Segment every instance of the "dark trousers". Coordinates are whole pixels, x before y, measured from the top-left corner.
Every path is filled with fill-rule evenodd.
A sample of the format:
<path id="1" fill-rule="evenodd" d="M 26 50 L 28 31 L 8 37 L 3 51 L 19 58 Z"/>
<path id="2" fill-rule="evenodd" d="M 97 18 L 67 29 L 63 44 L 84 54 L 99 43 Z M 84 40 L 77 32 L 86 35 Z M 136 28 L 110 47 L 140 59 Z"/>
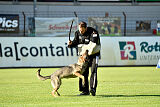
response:
<path id="1" fill-rule="evenodd" d="M 90 84 L 90 89 L 94 89 L 96 92 L 97 82 L 97 73 L 98 61 L 97 60 L 99 59 L 95 58 L 99 56 L 89 56 L 88 65 L 83 68 L 85 70 L 83 74 L 82 75 L 84 76 L 85 80 L 84 88 L 82 84 L 82 79 L 79 79 L 79 91 L 86 92 L 88 93 L 89 91 L 89 85 L 88 78 L 89 72 L 89 68 L 91 65 L 91 69 Z"/>

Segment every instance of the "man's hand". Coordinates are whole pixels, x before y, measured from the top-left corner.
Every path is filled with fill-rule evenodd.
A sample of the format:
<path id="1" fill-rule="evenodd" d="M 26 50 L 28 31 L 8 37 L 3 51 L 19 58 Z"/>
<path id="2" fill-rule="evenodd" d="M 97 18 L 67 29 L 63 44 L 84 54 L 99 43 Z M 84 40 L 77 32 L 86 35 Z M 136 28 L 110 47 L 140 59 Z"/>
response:
<path id="1" fill-rule="evenodd" d="M 68 46 L 69 48 L 72 43 L 72 41 L 70 39 L 68 42 Z"/>

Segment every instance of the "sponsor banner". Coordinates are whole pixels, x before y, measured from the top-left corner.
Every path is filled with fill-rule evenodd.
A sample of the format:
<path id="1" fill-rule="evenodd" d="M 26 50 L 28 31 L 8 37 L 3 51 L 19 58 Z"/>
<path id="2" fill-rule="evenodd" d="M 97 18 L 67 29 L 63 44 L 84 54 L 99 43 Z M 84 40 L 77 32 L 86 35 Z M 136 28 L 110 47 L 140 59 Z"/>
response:
<path id="1" fill-rule="evenodd" d="M 19 15 L 17 14 L 0 14 L 0 33 L 4 33 L 15 32 L 19 32 Z"/>
<path id="2" fill-rule="evenodd" d="M 102 41 L 102 60 L 101 64 L 104 65 L 156 65 L 160 56 L 160 40 L 159 42 L 160 37 L 113 37 L 115 38 L 111 37 L 109 38 L 105 38 L 101 39 Z"/>
<path id="3" fill-rule="evenodd" d="M 92 17 L 88 18 L 89 27 L 90 26 L 96 29 L 97 31 L 98 29 L 99 34 L 102 36 L 117 36 L 121 35 L 121 21 L 120 17 L 102 17 L 104 18 L 100 17 Z"/>
<path id="4" fill-rule="evenodd" d="M 151 31 L 151 21 L 147 20 L 149 21 L 136 21 L 136 31 L 146 32 Z"/>
<path id="5" fill-rule="evenodd" d="M 77 59 L 77 49 L 73 48 L 74 49 L 69 49 L 68 50 L 66 40 L 69 38 L 64 38 L 48 37 L 46 38 L 38 37 L 16 38 L 17 37 L 6 38 L 2 37 L 0 40 L 0 67 L 26 67 L 49 66 L 64 66 L 72 63 L 76 63 Z"/>
<path id="6" fill-rule="evenodd" d="M 69 48 L 67 47 L 67 43 L 68 37 L 43 37 L 45 38 L 37 37 L 26 37 L 28 38 L 22 37 L 18 38 L 14 37 L 6 38 L 8 37 L 1 37 L 0 42 L 0 67 L 45 67 L 62 66 L 66 66 L 70 64 L 76 63 L 78 59 L 78 55 L 77 54 L 78 50 L 75 48 Z M 101 59 L 99 63 L 100 66 L 110 66 L 123 65 L 121 66 L 130 65 L 157 65 L 157 63 L 160 58 L 160 37 L 101 37 Z M 73 39 L 72 37 L 71 40 Z"/>
<path id="7" fill-rule="evenodd" d="M 78 18 L 75 17 L 71 18 L 40 18 L 36 17 L 35 20 L 35 35 L 38 36 L 53 36 L 51 37 L 55 36 L 62 37 L 62 36 L 64 37 L 68 36 L 68 35 L 70 28 L 72 20 L 74 20 L 72 28 L 72 30 L 71 34 L 74 35 L 74 33 L 78 28 L 77 29 L 78 25 L 77 27 L 78 23 Z"/>

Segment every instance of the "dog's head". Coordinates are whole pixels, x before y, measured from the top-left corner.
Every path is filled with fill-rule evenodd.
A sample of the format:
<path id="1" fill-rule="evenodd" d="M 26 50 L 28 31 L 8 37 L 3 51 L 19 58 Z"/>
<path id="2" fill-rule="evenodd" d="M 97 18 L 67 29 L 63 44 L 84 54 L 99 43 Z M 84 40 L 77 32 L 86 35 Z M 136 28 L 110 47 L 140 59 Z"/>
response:
<path id="1" fill-rule="evenodd" d="M 88 61 L 88 50 L 86 50 L 84 54 L 80 55 L 79 60 L 78 58 L 78 63 L 76 64 L 82 65 L 86 62 Z"/>

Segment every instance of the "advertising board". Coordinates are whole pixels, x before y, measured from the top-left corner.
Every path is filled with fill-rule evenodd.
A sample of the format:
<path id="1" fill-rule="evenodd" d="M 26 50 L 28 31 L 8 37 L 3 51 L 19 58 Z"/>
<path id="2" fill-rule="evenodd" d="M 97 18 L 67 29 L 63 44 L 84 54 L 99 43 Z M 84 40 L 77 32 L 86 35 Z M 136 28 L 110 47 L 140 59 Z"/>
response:
<path id="1" fill-rule="evenodd" d="M 98 31 L 100 32 L 98 33 L 102 36 L 120 36 L 121 34 L 121 18 L 119 17 L 89 17 L 88 20 L 89 26 L 93 27 L 94 28 Z"/>
<path id="2" fill-rule="evenodd" d="M 74 33 L 78 28 L 78 18 L 74 17 L 68 18 L 40 18 L 36 17 L 35 20 L 35 36 L 48 36 L 52 37 L 50 36 L 55 37 L 55 36 L 58 37 L 64 37 L 68 36 L 69 30 L 70 30 L 70 26 L 72 22 L 72 20 L 74 20 L 73 23 L 72 30 L 72 34 L 74 34 Z"/>
<path id="3" fill-rule="evenodd" d="M 19 32 L 19 15 L 17 14 L 0 14 L 0 33 L 6 33 L 13 32 L 11 33 L 16 32 L 14 33 Z"/>
<path id="4" fill-rule="evenodd" d="M 0 67 L 47 67 L 62 66 L 66 66 L 70 64 L 76 63 L 78 58 L 78 53 L 77 55 L 78 50 L 75 48 L 68 48 L 67 45 L 68 38 L 66 37 L 26 37 L 28 38 L 22 37 L 18 38 L 14 37 L 6 38 L 8 37 L 1 37 L 0 42 Z M 99 64 L 99 66 L 117 66 L 136 65 L 156 65 L 158 61 L 160 58 L 160 37 L 101 37 L 101 58 Z M 72 37 L 71 40 L 73 39 Z"/>

